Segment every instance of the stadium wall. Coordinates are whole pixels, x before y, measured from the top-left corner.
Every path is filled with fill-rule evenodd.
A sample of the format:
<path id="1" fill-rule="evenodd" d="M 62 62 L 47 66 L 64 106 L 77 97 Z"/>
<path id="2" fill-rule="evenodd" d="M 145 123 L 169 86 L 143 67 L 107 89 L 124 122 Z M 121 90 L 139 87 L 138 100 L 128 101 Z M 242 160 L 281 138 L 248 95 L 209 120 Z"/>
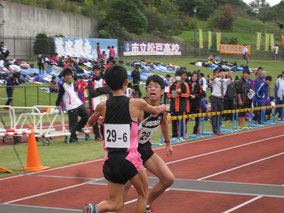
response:
<path id="1" fill-rule="evenodd" d="M 97 26 L 98 24 L 97 19 L 88 17 L 81 15 L 36 7 L 19 4 L 0 0 L 0 6 L 3 5 L 5 9 L 0 8 L 0 40 L 4 40 L 10 52 L 14 53 L 13 47 L 14 45 L 9 38 L 19 37 L 26 38 L 30 37 L 34 38 L 38 33 L 45 33 L 49 36 L 53 36 L 61 34 L 67 37 L 83 37 L 81 38 L 97 37 Z M 18 42 L 17 46 L 17 50 L 26 49 L 26 44 L 21 45 L 21 42 Z M 5 22 L 3 26 L 3 18 Z"/>

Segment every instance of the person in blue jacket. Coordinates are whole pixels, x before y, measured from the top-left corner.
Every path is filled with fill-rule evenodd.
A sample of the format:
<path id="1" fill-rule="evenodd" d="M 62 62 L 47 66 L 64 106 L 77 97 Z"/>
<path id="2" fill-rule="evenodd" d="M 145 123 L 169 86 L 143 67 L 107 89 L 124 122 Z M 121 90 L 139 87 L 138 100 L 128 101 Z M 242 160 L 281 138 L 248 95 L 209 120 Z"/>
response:
<path id="1" fill-rule="evenodd" d="M 256 88 L 255 89 L 255 94 L 253 98 L 253 103 L 254 107 L 261 107 L 266 94 L 269 92 L 269 85 L 271 82 L 272 81 L 272 77 L 270 76 L 266 76 L 265 81 L 258 84 Z M 257 121 L 260 125 L 261 117 L 261 111 L 259 110 L 257 111 L 255 111 L 256 122 Z"/>

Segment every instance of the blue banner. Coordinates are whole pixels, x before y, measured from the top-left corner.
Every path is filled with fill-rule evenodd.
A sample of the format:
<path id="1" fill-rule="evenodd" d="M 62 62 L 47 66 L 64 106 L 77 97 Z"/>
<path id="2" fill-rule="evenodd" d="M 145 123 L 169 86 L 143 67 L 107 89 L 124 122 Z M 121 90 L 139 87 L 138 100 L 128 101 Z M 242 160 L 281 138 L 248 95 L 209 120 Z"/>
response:
<path id="1" fill-rule="evenodd" d="M 181 55 L 181 43 L 177 42 L 174 43 L 170 42 L 137 42 L 127 41 L 129 42 L 124 42 L 124 56 L 129 56 L 148 55 Z"/>
<path id="2" fill-rule="evenodd" d="M 109 57 L 109 51 L 108 46 L 114 46 L 115 53 L 115 57 L 118 57 L 118 40 L 116 39 L 109 39 L 87 38 L 70 38 L 56 37 L 54 38 L 55 48 L 55 52 L 60 56 L 68 56 L 82 58 L 92 59 L 96 59 L 98 58 L 97 47 L 97 43 L 100 43 L 100 49 L 101 55 L 105 50 L 107 60 Z"/>

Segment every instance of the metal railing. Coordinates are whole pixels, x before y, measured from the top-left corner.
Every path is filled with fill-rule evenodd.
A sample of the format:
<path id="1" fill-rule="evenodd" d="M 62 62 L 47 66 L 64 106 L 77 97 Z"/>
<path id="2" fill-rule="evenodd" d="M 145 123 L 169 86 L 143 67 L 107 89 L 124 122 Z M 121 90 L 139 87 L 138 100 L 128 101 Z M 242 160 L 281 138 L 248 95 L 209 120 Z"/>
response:
<path id="1" fill-rule="evenodd" d="M 0 105 L 5 105 L 8 99 L 6 90 L 8 89 L 6 88 L 15 88 L 15 90 L 13 90 L 13 98 L 11 104 L 13 106 L 23 106 L 25 107 L 37 105 L 55 105 L 55 102 L 57 98 L 57 94 L 49 92 L 46 92 L 50 89 L 50 85 L 23 85 L 21 86 L 15 86 L 17 87 L 9 86 L 0 86 Z"/>

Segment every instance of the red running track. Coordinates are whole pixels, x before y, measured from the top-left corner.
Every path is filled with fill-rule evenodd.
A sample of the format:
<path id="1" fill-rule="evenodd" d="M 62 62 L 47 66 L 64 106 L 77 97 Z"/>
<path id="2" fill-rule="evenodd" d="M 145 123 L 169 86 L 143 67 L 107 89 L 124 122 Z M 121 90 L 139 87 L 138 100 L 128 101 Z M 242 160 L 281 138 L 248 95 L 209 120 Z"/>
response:
<path id="1" fill-rule="evenodd" d="M 211 180 L 218 181 L 280 185 L 284 184 L 284 133 L 282 130 L 284 125 L 278 125 L 259 129 L 246 131 L 218 137 L 203 139 L 194 142 L 190 142 L 174 145 L 174 156 L 170 158 L 165 157 L 165 148 L 158 148 L 154 150 L 165 160 L 177 179 Z M 108 197 L 107 187 L 103 185 L 88 184 L 93 178 L 103 178 L 101 169 L 102 163 L 102 159 L 92 161 L 84 162 L 77 164 L 61 167 L 39 172 L 30 173 L 30 175 L 16 176 L 8 177 L 0 179 L 0 203 L 52 207 L 74 209 L 80 209 L 85 203 L 92 202 L 96 203 Z M 171 189 L 165 193 L 152 204 L 155 211 L 164 213 L 171 212 L 241 212 L 284 212 L 283 198 L 275 198 L 258 196 L 223 193 L 214 193 Z M 132 189 L 128 197 L 128 203 L 120 212 L 133 212 L 136 195 L 135 191 Z"/>

